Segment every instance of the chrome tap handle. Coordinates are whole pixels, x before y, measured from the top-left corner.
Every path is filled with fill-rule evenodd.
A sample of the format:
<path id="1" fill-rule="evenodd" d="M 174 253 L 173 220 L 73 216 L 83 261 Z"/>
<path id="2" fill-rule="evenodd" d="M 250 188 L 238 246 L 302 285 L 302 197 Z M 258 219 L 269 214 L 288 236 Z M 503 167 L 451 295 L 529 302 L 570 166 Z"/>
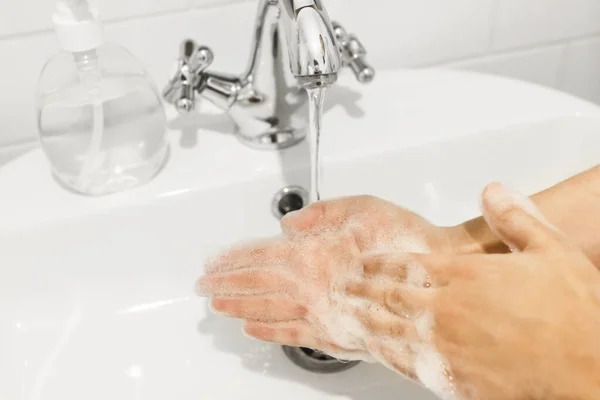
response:
<path id="1" fill-rule="evenodd" d="M 180 56 L 177 60 L 171 78 L 163 91 L 163 96 L 167 102 L 174 105 L 178 112 L 183 113 L 192 111 L 195 107 L 195 102 L 196 92 L 203 81 L 202 77 L 205 69 L 210 66 L 214 58 L 212 51 L 207 47 L 202 46 L 198 47 L 193 40 L 187 40 L 182 43 L 180 51 Z"/>
<path id="2" fill-rule="evenodd" d="M 344 66 L 349 66 L 360 83 L 370 83 L 374 78 L 375 74 L 375 70 L 364 60 L 367 53 L 365 48 L 355 35 L 351 34 L 347 34 L 346 30 L 337 22 L 333 22 L 334 33 L 335 33 Z"/>

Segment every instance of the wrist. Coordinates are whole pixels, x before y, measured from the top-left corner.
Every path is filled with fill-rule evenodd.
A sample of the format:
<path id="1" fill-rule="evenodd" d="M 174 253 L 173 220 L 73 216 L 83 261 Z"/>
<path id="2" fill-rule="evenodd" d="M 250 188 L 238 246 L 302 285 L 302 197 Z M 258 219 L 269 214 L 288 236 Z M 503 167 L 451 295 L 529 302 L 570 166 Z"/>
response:
<path id="1" fill-rule="evenodd" d="M 510 253 L 510 249 L 506 245 L 491 229 L 483 217 L 477 217 L 455 226 L 446 228 L 448 231 L 448 235 L 452 248 L 456 253 L 463 254 L 475 254 L 479 253 L 494 254 Z M 546 193 L 542 192 L 530 197 L 542 213 L 544 209 Z M 548 218 L 549 216 L 545 214 L 543 215 Z"/>

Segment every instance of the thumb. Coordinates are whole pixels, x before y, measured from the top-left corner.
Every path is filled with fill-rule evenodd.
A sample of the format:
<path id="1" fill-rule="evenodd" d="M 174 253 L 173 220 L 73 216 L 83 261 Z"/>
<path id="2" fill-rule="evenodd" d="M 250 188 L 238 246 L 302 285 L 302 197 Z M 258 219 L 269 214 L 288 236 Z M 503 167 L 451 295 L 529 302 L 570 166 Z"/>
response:
<path id="1" fill-rule="evenodd" d="M 483 216 L 493 232 L 500 237 L 502 241 L 514 251 L 523 251 L 534 248 L 544 248 L 561 245 L 562 241 L 558 230 L 545 219 L 536 206 L 529 198 L 511 190 L 499 183 L 495 182 L 486 186 L 483 192 L 481 205 Z"/>

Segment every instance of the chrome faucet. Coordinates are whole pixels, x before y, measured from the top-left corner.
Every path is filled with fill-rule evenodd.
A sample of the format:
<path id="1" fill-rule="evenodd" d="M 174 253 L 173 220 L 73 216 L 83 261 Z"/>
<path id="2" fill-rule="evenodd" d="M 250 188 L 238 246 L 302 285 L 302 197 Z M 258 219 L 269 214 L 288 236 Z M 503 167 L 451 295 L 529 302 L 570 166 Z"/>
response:
<path id="1" fill-rule="evenodd" d="M 192 39 L 183 42 L 175 71 L 163 92 L 165 100 L 174 105 L 181 114 L 195 110 L 197 96 L 208 100 L 229 114 L 237 128 L 235 133 L 242 142 L 255 148 L 268 149 L 282 149 L 293 145 L 304 139 L 307 125 L 306 88 L 332 85 L 336 82 L 339 70 L 343 67 L 349 66 L 361 83 L 369 83 L 374 77 L 374 71 L 364 60 L 366 50 L 354 35 L 348 35 L 341 25 L 331 22 L 321 0 L 260 0 L 249 65 L 241 76 L 231 76 L 207 70 L 213 60 L 213 52 L 207 47 L 197 45 Z"/>

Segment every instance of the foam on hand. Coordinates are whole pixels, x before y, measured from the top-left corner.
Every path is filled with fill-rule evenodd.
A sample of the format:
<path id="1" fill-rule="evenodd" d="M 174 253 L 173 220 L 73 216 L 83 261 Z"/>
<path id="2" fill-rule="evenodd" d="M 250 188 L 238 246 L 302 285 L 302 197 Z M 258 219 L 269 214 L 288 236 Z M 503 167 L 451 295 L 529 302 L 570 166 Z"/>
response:
<path id="1" fill-rule="evenodd" d="M 443 357 L 435 348 L 435 322 L 431 310 L 423 310 L 419 314 L 399 316 L 410 320 L 416 326 L 417 338 L 395 337 L 373 333 L 370 326 L 361 317 L 367 314 L 393 317 L 385 305 L 365 299 L 347 296 L 345 289 L 349 283 L 364 280 L 364 267 L 358 260 L 359 254 L 348 253 L 343 240 L 353 240 L 351 233 L 340 238 L 338 232 L 331 234 L 325 229 L 317 235 L 320 239 L 296 237 L 291 248 L 288 241 L 283 247 L 291 252 L 277 256 L 278 246 L 286 240 L 268 239 L 262 246 L 255 242 L 249 246 L 250 252 L 239 246 L 217 258 L 213 265 L 228 265 L 234 253 L 235 264 L 260 264 L 266 252 L 273 252 L 265 256 L 270 263 L 277 263 L 273 267 L 279 271 L 290 273 L 295 284 L 294 295 L 308 311 L 306 318 L 317 341 L 331 345 L 339 350 L 327 352 L 330 356 L 349 361 L 357 360 L 369 362 L 379 362 L 391 369 L 403 373 L 389 359 L 389 351 L 411 360 L 410 368 L 426 388 L 447 400 L 456 398 L 451 375 Z M 406 231 L 390 233 L 379 233 L 369 239 L 369 247 L 377 249 L 376 253 L 431 253 L 422 232 Z M 407 266 L 406 285 L 418 288 L 428 288 L 428 273 L 422 266 L 413 262 Z M 327 255 L 327 245 L 331 245 L 334 252 L 339 251 L 338 258 Z M 348 265 L 333 264 L 334 260 L 351 260 Z M 252 260 L 237 259 L 238 257 L 256 257 Z M 332 265 L 315 265 L 328 260 Z M 214 267 L 208 266 L 209 271 L 215 272 Z M 393 278 L 380 278 L 386 281 Z M 260 265 L 262 269 L 268 266 Z"/>
<path id="2" fill-rule="evenodd" d="M 445 400 L 451 400 L 458 399 L 455 388 L 452 381 L 453 380 L 448 363 L 441 354 L 435 349 L 434 342 L 434 315 L 430 312 L 425 312 L 415 319 L 415 325 L 421 344 L 416 346 L 414 350 L 416 355 L 415 366 L 415 372 L 421 383 L 439 397 Z"/>
<path id="3" fill-rule="evenodd" d="M 375 362 L 374 358 L 365 351 L 365 338 L 368 337 L 368 332 L 361 320 L 357 316 L 356 310 L 367 310 L 368 302 L 360 299 L 350 298 L 344 294 L 343 289 L 346 284 L 361 277 L 363 273 L 362 266 L 359 262 L 349 265 L 345 273 L 329 283 L 328 297 L 315 292 L 315 299 L 319 299 L 311 308 L 311 313 L 318 321 L 323 330 L 323 339 L 351 352 L 343 352 L 328 355 L 350 361 L 358 360 L 368 362 Z"/>
<path id="4" fill-rule="evenodd" d="M 405 317 L 411 319 L 414 324 L 418 337 L 416 341 L 411 343 L 403 339 L 380 339 L 379 342 L 385 342 L 387 347 L 400 354 L 411 353 L 414 358 L 414 373 L 422 385 L 444 400 L 454 400 L 458 399 L 449 367 L 447 362 L 441 354 L 435 349 L 435 320 L 432 311 L 425 311 L 413 316 L 407 313 Z M 430 253 L 431 251 L 422 239 L 414 232 L 407 232 L 396 237 L 394 251 L 405 253 Z M 425 268 L 415 262 L 411 262 L 406 265 L 406 284 L 416 288 L 427 288 L 429 276 Z M 375 359 L 392 370 L 396 370 L 380 352 L 373 352 Z"/>
<path id="5" fill-rule="evenodd" d="M 369 350 L 374 359 L 390 369 L 397 371 L 397 366 L 391 364 L 385 356 L 379 349 L 383 346 L 401 357 L 412 357 L 414 361 L 413 370 L 421 384 L 442 399 L 447 400 L 455 400 L 459 398 L 456 392 L 448 363 L 435 347 L 435 322 L 433 313 L 429 310 L 413 316 L 406 314 L 405 317 L 410 318 L 415 326 L 418 337 L 416 341 L 411 343 L 404 338 L 394 338 L 374 337 L 364 326 L 360 321 L 349 317 L 333 319 L 326 325 L 330 327 L 328 334 L 331 338 L 342 339 L 355 344 L 363 343 Z M 399 235 L 392 241 L 393 245 L 392 251 L 398 253 L 430 253 L 430 249 L 420 237 L 413 232 Z M 416 288 L 426 288 L 429 277 L 426 270 L 417 263 L 413 262 L 406 265 L 407 271 L 406 284 Z M 338 303 L 352 304 L 355 314 L 357 310 L 367 311 L 371 313 L 388 312 L 380 306 L 366 300 L 346 299 L 339 298 Z"/>

